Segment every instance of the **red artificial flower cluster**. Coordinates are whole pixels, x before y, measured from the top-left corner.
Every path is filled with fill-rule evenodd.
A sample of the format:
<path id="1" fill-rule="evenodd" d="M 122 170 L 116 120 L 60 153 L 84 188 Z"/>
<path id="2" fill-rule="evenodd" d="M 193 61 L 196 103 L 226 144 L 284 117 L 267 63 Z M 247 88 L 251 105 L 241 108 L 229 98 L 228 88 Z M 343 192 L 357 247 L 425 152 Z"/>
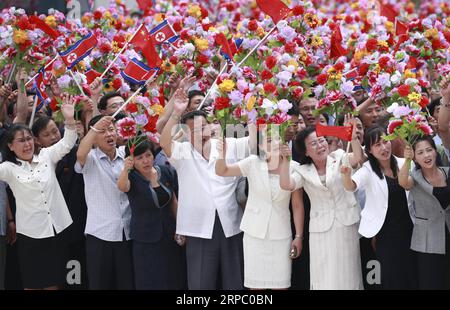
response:
<path id="1" fill-rule="evenodd" d="M 216 98 L 214 105 L 215 110 L 222 110 L 230 107 L 230 99 L 223 97 L 220 97 Z"/>
<path id="2" fill-rule="evenodd" d="M 410 93 L 410 86 L 408 85 L 402 84 L 404 85 L 399 86 L 397 90 L 399 95 L 403 97 L 405 97 L 409 95 Z"/>

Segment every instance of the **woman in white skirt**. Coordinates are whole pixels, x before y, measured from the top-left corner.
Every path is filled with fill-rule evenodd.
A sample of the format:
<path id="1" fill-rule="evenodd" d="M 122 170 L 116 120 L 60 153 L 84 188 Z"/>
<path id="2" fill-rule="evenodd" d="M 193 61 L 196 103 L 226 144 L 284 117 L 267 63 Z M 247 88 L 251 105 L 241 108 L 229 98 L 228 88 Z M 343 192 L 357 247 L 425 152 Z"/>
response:
<path id="1" fill-rule="evenodd" d="M 249 190 L 247 203 L 240 227 L 244 234 L 243 240 L 244 262 L 244 286 L 251 289 L 288 289 L 291 284 L 291 259 L 299 256 L 302 249 L 304 211 L 298 190 L 292 193 L 292 206 L 296 233 L 293 239 L 290 221 L 289 203 L 291 196 L 291 191 L 281 190 L 279 183 L 279 175 L 281 159 L 279 153 L 279 143 L 268 137 L 265 142 L 258 145 L 258 149 L 266 156 L 253 155 L 235 164 L 227 164 L 225 160 L 226 147 L 223 142 L 218 142 L 218 150 L 221 156 L 216 162 L 216 174 L 220 176 L 243 176 L 248 178 Z M 299 164 L 292 162 L 292 167 Z"/>
<path id="2" fill-rule="evenodd" d="M 309 227 L 310 265 L 310 288 L 316 290 L 334 290 L 345 289 L 352 290 L 363 289 L 359 242 L 358 225 L 360 217 L 360 209 L 353 194 L 346 192 L 343 186 L 340 173 L 340 167 L 346 155 L 342 148 L 330 153 L 326 137 L 318 137 L 315 130 L 315 126 L 311 126 L 302 131 L 296 138 L 297 149 L 300 155 L 302 165 L 294 167 L 297 177 L 292 177 L 287 159 L 283 161 L 282 170 L 280 174 L 281 188 L 285 190 L 293 190 L 303 187 L 311 200 L 310 223 Z M 348 154 L 348 162 L 355 168 L 363 158 L 363 152 L 354 130 L 352 142 L 353 153 Z M 281 154 L 285 154 L 290 151 L 283 148 Z"/>

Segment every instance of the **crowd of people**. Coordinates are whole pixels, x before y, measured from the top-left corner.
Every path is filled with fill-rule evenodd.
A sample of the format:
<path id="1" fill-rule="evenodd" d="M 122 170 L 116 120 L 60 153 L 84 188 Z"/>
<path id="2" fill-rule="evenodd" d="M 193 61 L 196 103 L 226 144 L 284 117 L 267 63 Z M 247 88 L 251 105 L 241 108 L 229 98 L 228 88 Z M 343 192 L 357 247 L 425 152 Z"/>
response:
<path id="1" fill-rule="evenodd" d="M 36 110 L 36 89 L 22 87 L 31 78 L 24 67 L 17 66 L 14 83 L 2 78 L 0 86 L 1 153 L 0 176 L 0 287 L 9 289 L 176 290 L 308 289 L 319 290 L 403 289 L 450 289 L 450 74 L 439 77 L 430 74 L 427 86 L 412 84 L 426 104 L 418 108 L 433 131 L 417 131 L 411 136 L 393 136 L 390 119 L 398 112 L 380 103 L 386 96 L 355 79 L 349 92 L 355 105 L 352 111 L 323 112 L 320 93 L 312 91 L 299 97 L 288 94 L 273 107 L 263 98 L 251 105 L 252 98 L 238 98 L 250 112 L 255 104 L 277 112 L 279 117 L 289 116 L 284 122 L 261 122 L 260 118 L 234 119 L 223 112 L 217 99 L 230 91 L 235 86 L 230 75 L 223 77 L 218 69 L 228 66 L 233 73 L 234 67 L 219 55 L 219 66 L 210 70 L 206 78 L 212 86 L 212 94 L 206 93 L 199 76 L 192 72 L 169 72 L 166 79 L 140 85 L 129 85 L 144 98 L 158 94 L 163 110 L 155 120 L 150 133 L 137 126 L 139 108 L 133 101 L 123 108 L 130 95 L 108 89 L 100 76 L 85 85 L 90 96 L 75 96 L 63 89 L 56 76 L 50 77 L 47 94 L 59 102 L 58 113 L 47 104 Z M 320 134 L 325 127 L 351 130 L 348 139 L 336 134 Z M 144 126 L 150 125 L 151 116 L 146 109 Z M 367 266 L 370 260 L 379 262 L 373 271 Z M 311 87 L 322 85 L 316 75 Z M 234 124 L 225 130 L 226 121 Z M 272 93 L 264 86 L 264 94 Z M 447 46 L 447 63 L 450 58 Z"/>

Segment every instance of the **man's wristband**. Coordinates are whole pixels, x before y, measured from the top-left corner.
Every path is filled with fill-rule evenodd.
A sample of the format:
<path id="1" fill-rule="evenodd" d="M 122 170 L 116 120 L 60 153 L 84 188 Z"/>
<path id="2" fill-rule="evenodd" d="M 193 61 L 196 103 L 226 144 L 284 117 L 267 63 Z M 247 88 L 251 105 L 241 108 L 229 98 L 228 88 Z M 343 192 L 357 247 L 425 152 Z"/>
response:
<path id="1" fill-rule="evenodd" d="M 173 114 L 172 113 L 171 118 L 177 121 L 178 123 L 181 119 L 181 116 L 179 115 Z"/>
<path id="2" fill-rule="evenodd" d="M 304 237 L 300 235 L 295 235 L 295 238 L 293 239 L 299 239 L 304 240 Z"/>
<path id="3" fill-rule="evenodd" d="M 98 129 L 93 126 L 90 126 L 90 130 L 91 128 L 94 132 L 98 133 L 102 133 L 102 131 Z"/>
<path id="4" fill-rule="evenodd" d="M 7 222 L 8 224 L 11 223 L 15 223 L 15 220 L 13 219 L 9 219 Z"/>

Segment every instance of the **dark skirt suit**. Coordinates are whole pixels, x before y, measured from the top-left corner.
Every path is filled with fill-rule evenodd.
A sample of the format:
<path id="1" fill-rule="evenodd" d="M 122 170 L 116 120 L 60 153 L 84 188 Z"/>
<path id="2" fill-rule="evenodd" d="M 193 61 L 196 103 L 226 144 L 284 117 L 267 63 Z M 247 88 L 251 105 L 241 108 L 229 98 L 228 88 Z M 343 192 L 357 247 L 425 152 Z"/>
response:
<path id="1" fill-rule="evenodd" d="M 173 189 L 174 180 L 167 167 L 156 166 L 160 187 L 152 188 L 151 183 L 135 170 L 131 171 L 129 175 L 130 185 L 128 196 L 132 212 L 130 228 L 133 242 L 133 259 L 135 275 L 135 285 L 137 290 L 169 290 L 184 289 L 186 281 L 186 271 L 183 259 L 183 250 L 174 240 L 176 221 L 170 209 L 174 194 Z"/>

